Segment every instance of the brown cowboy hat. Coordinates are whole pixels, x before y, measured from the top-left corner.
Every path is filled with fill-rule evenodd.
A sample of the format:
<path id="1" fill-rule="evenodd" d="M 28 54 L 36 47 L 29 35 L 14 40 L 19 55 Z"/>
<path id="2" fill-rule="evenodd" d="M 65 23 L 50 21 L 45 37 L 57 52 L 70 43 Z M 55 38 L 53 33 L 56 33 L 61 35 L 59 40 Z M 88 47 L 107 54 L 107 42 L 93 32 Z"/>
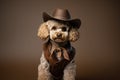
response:
<path id="1" fill-rule="evenodd" d="M 55 10 L 52 15 L 52 16 L 49 15 L 45 12 L 43 12 L 43 18 L 44 22 L 48 21 L 49 20 L 54 20 L 63 22 L 67 22 L 72 26 L 78 28 L 80 27 L 81 23 L 80 19 L 71 19 L 71 17 L 69 11 L 66 9 L 55 9 Z"/>

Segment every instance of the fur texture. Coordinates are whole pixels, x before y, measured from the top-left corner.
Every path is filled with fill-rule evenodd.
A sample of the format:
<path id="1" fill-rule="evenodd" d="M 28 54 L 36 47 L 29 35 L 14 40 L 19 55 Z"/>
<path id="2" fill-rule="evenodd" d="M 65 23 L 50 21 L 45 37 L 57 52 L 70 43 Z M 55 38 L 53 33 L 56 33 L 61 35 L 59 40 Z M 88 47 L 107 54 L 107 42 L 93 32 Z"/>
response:
<path id="1" fill-rule="evenodd" d="M 48 37 L 51 41 L 59 43 L 63 43 L 67 41 L 73 42 L 77 40 L 78 40 L 79 36 L 79 33 L 77 28 L 61 23 L 53 20 L 50 20 L 41 24 L 38 30 L 38 34 L 37 35 L 41 38 L 39 39 L 46 40 Z M 50 70 L 50 65 L 48 61 L 46 59 L 44 54 L 44 50 L 42 53 L 42 55 L 40 59 L 40 64 L 38 68 L 38 80 L 55 80 L 57 79 L 53 79 L 53 75 L 51 74 L 49 70 Z M 63 77 L 62 80 L 75 80 L 76 70 L 76 65 L 74 61 L 74 57 L 64 69 L 63 73 Z M 53 52 L 54 48 L 58 48 L 60 46 L 56 46 L 57 44 L 54 45 L 53 43 L 52 46 L 51 52 Z"/>

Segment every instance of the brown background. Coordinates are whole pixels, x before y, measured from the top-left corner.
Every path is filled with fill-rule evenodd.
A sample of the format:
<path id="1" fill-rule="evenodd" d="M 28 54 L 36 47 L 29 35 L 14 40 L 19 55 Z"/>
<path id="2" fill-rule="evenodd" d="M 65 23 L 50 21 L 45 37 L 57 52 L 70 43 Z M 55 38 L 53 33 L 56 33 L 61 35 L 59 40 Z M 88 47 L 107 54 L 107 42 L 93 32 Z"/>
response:
<path id="1" fill-rule="evenodd" d="M 37 67 L 39 63 L 39 59 L 41 55 L 42 48 L 41 47 L 43 43 L 37 36 L 37 30 L 39 26 L 42 22 L 42 15 L 41 17 L 43 11 L 50 13 L 56 8 L 66 8 L 70 11 L 73 18 L 80 18 L 82 22 L 82 24 L 80 30 L 80 39 L 76 42 L 71 44 L 76 48 L 77 52 L 76 58 L 77 70 L 77 80 L 116 80 L 120 79 L 120 25 L 120 11 L 119 0 L 31 0 L 0 0 L 0 80 L 37 80 Z"/>

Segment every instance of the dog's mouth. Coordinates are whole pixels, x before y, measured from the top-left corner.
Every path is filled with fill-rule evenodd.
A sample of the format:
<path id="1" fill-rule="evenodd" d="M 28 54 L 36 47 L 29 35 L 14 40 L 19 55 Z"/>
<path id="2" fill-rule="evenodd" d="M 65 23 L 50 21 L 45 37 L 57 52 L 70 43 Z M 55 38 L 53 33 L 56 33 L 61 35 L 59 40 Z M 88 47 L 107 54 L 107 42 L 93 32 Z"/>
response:
<path id="1" fill-rule="evenodd" d="M 54 38 L 54 41 L 57 42 L 64 42 L 64 39 L 62 38 Z"/>

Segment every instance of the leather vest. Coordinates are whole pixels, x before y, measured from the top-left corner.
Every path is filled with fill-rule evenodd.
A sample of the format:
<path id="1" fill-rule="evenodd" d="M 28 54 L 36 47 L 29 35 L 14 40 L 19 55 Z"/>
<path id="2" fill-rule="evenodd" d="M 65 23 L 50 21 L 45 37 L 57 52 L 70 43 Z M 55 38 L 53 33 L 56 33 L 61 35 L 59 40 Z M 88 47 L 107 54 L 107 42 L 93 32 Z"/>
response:
<path id="1" fill-rule="evenodd" d="M 74 57 L 75 55 L 75 50 L 72 46 L 71 47 L 69 42 L 68 45 L 67 45 L 61 50 L 65 49 L 63 50 L 66 50 L 61 53 L 66 55 L 67 55 L 68 58 L 64 58 L 66 57 L 62 56 L 61 60 L 59 60 L 57 59 L 55 54 L 57 54 L 57 52 L 55 52 L 51 54 L 50 51 L 50 50 L 52 46 L 50 42 L 48 40 L 48 42 L 44 44 L 43 48 L 44 52 L 44 55 L 46 59 L 50 65 L 50 69 L 49 69 L 54 78 L 54 80 L 61 80 L 63 76 L 63 72 L 65 67 L 66 67 L 67 63 L 68 65 Z M 66 54 L 65 53 L 66 51 Z"/>

